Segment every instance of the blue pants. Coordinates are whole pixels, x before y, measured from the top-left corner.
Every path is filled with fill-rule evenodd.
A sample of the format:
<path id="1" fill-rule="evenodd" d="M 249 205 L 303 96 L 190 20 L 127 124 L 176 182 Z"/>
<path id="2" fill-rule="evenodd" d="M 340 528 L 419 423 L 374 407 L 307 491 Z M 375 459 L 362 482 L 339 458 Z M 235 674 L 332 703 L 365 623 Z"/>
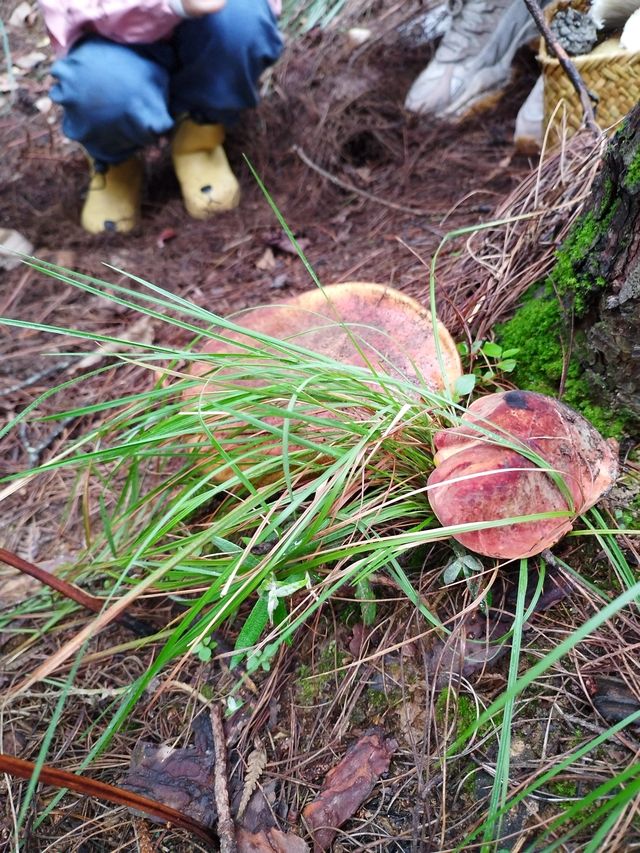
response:
<path id="1" fill-rule="evenodd" d="M 177 120 L 186 114 L 199 123 L 233 124 L 243 109 L 256 106 L 258 99 L 258 81 L 261 73 L 279 57 L 283 46 L 275 18 L 267 0 L 228 0 L 222 11 L 199 18 L 187 19 L 178 25 L 170 40 L 146 44 L 123 45 L 98 36 L 88 36 L 74 46 L 67 56 L 54 63 L 52 73 L 56 81 L 51 91 L 52 100 L 64 106 L 63 130 L 68 137 L 81 143 L 96 162 L 98 168 L 121 162 L 171 130 Z"/>

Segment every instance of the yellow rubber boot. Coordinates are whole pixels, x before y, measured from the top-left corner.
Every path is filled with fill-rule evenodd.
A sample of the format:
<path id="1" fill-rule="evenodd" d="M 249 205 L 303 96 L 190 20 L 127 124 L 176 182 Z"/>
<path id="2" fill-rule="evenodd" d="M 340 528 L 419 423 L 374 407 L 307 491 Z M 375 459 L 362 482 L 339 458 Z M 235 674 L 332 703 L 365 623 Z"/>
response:
<path id="1" fill-rule="evenodd" d="M 225 138 L 224 127 L 218 124 L 198 124 L 186 118 L 180 124 L 175 133 L 172 144 L 172 154 L 175 171 L 181 187 L 184 203 L 189 214 L 196 219 L 206 219 L 218 213 L 234 208 L 239 204 L 240 196 L 239 184 L 230 167 L 222 144 Z"/>
<path id="2" fill-rule="evenodd" d="M 88 192 L 81 216 L 81 223 L 84 229 L 93 234 L 108 232 L 119 232 L 123 233 L 131 231 L 138 223 L 143 179 L 143 164 L 139 158 L 133 157 L 119 164 L 110 165 L 105 172 L 92 171 Z"/>

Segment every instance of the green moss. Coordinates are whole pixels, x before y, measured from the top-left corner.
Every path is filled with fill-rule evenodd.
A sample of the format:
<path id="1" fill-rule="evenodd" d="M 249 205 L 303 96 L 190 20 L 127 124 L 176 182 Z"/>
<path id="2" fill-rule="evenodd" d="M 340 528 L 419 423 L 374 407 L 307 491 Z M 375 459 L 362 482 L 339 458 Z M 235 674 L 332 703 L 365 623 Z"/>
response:
<path id="1" fill-rule="evenodd" d="M 510 321 L 496 327 L 496 337 L 500 345 L 507 349 L 519 349 L 516 367 L 512 374 L 515 383 L 530 390 L 548 394 L 556 393 L 562 375 L 563 365 L 562 331 L 563 323 L 560 302 L 546 289 L 542 295 L 529 291 L 521 307 Z"/>
<path id="2" fill-rule="evenodd" d="M 454 722 L 452 737 L 455 738 L 475 723 L 477 716 L 475 703 L 466 695 L 458 693 L 452 688 L 447 687 L 440 692 L 436 701 L 434 712 L 435 722 L 440 728 L 451 727 L 452 722 Z"/>
<path id="3" fill-rule="evenodd" d="M 640 526 L 640 495 L 638 495 L 630 501 L 628 505 L 622 508 L 616 508 L 615 513 L 616 519 L 620 527 L 634 530 Z"/>
<path id="4" fill-rule="evenodd" d="M 370 712 L 374 712 L 381 713 L 391 708 L 400 704 L 404 699 L 402 692 L 399 688 L 393 689 L 387 691 L 374 689 L 370 687 L 366 689 L 365 697 L 368 708 Z"/>
<path id="5" fill-rule="evenodd" d="M 325 645 L 316 661 L 314 671 L 309 664 L 300 664 L 297 669 L 297 694 L 302 704 L 307 705 L 316 702 L 322 693 L 344 677 L 344 672 L 340 670 L 345 658 L 345 653 L 336 648 L 335 640 Z"/>
<path id="6" fill-rule="evenodd" d="M 624 186 L 631 191 L 635 190 L 640 184 L 640 151 L 637 151 L 628 166 L 624 181 Z"/>
<path id="7" fill-rule="evenodd" d="M 549 782 L 549 791 L 557 796 L 565 798 L 575 798 L 577 795 L 577 783 L 569 780 L 557 780 Z"/>
<path id="8" fill-rule="evenodd" d="M 330 641 L 323 649 L 318 661 L 318 673 L 330 675 L 333 678 L 342 678 L 342 672 L 334 672 L 343 665 L 346 653 L 341 650 L 337 649 L 335 641 Z"/>
<path id="9" fill-rule="evenodd" d="M 606 437 L 615 437 L 619 439 L 628 434 L 631 427 L 630 416 L 623 411 L 618 414 L 614 415 L 610 409 L 593 402 L 592 392 L 587 381 L 583 376 L 581 367 L 574 357 L 570 361 L 568 368 L 563 397 L 563 401 L 580 412 Z"/>
<path id="10" fill-rule="evenodd" d="M 301 664 L 296 671 L 297 679 L 296 692 L 302 705 L 311 705 L 317 698 L 320 691 L 320 686 L 317 679 L 310 678 L 311 674 L 311 669 L 309 665 L 305 664 Z"/>
<path id="11" fill-rule="evenodd" d="M 593 293 L 603 288 L 606 283 L 604 277 L 597 272 L 590 269 L 589 256 L 599 239 L 608 232 L 620 202 L 613 198 L 613 185 L 609 179 L 603 186 L 601 199 L 596 212 L 589 212 L 579 219 L 556 254 L 556 263 L 549 277 L 549 282 L 557 294 L 570 300 L 575 314 L 579 317 L 586 313 Z"/>
<path id="12" fill-rule="evenodd" d="M 588 294 L 593 290 L 593 284 L 589 276 L 577 270 L 584 261 L 585 256 L 594 244 L 599 232 L 598 221 L 593 213 L 587 213 L 574 227 L 560 249 L 556 252 L 556 263 L 550 275 L 550 280 L 556 292 L 561 296 L 571 295 L 573 299 L 575 310 L 578 315 L 583 314 L 586 309 L 586 302 Z"/>
<path id="13" fill-rule="evenodd" d="M 558 395 L 563 370 L 565 347 L 565 323 L 561 303 L 548 284 L 543 289 L 536 285 L 525 297 L 524 302 L 512 319 L 496 328 L 496 340 L 502 347 L 519 349 L 516 367 L 511 375 L 516 385 L 522 388 L 554 396 Z M 614 416 L 609 408 L 602 407 L 593 401 L 593 396 L 576 355 L 570 359 L 566 372 L 563 399 L 566 403 L 579 411 L 606 437 L 621 437 L 629 431 L 630 418 L 623 413 Z"/>

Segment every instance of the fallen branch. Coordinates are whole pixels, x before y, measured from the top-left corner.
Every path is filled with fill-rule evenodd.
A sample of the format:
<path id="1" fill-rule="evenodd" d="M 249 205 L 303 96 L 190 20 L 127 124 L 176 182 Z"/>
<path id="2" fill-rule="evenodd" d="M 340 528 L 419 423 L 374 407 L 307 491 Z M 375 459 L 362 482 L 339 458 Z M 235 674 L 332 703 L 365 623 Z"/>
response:
<path id="1" fill-rule="evenodd" d="M 231 816 L 227 778 L 227 767 L 226 742 L 220 706 L 216 704 L 211 711 L 211 720 L 215 755 L 214 776 L 214 794 L 218 817 L 217 830 L 220 842 L 220 853 L 237 853 L 237 847 L 234 823 Z"/>
<path id="2" fill-rule="evenodd" d="M 40 769 L 38 776 L 38 782 L 60 788 L 66 788 L 81 794 L 128 807 L 166 823 L 191 832 L 210 845 L 218 841 L 217 833 L 212 829 L 198 822 L 176 810 L 161 803 L 126 790 L 88 777 L 45 766 Z M 10 755 L 0 754 L 0 771 L 15 777 L 30 780 L 34 775 L 36 768 L 34 763 Z M 217 846 L 210 848 L 217 851 Z"/>
<path id="3" fill-rule="evenodd" d="M 0 547 L 0 561 L 32 577 L 47 586 L 95 613 L 100 613 L 104 608 L 106 603 L 104 599 L 89 594 L 75 585 L 61 579 L 49 572 L 5 549 Z M 156 630 L 148 624 L 125 613 L 121 613 L 113 620 L 118 622 L 140 636 L 151 636 Z"/>
<path id="4" fill-rule="evenodd" d="M 583 112 L 584 121 L 586 128 L 598 136 L 603 134 L 596 121 L 593 105 L 598 99 L 587 88 L 576 67 L 558 40 L 552 32 L 545 18 L 541 8 L 537 0 L 523 0 L 539 31 L 544 38 L 548 49 L 558 60 L 573 86 L 580 100 Z"/>

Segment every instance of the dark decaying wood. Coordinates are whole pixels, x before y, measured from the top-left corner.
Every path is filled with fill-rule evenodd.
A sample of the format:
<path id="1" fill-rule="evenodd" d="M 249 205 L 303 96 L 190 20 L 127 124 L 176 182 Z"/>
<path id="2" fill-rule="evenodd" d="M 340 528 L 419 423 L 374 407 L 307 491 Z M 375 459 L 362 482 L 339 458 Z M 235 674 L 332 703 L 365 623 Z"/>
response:
<path id="1" fill-rule="evenodd" d="M 576 322 L 576 350 L 596 400 L 616 410 L 627 410 L 640 422 L 640 104 L 629 115 L 606 149 L 602 169 L 593 187 L 593 202 L 581 219 L 582 225 L 589 216 L 594 233 L 592 244 L 573 263 L 574 277 L 588 284 L 586 292 L 586 312 Z"/>

